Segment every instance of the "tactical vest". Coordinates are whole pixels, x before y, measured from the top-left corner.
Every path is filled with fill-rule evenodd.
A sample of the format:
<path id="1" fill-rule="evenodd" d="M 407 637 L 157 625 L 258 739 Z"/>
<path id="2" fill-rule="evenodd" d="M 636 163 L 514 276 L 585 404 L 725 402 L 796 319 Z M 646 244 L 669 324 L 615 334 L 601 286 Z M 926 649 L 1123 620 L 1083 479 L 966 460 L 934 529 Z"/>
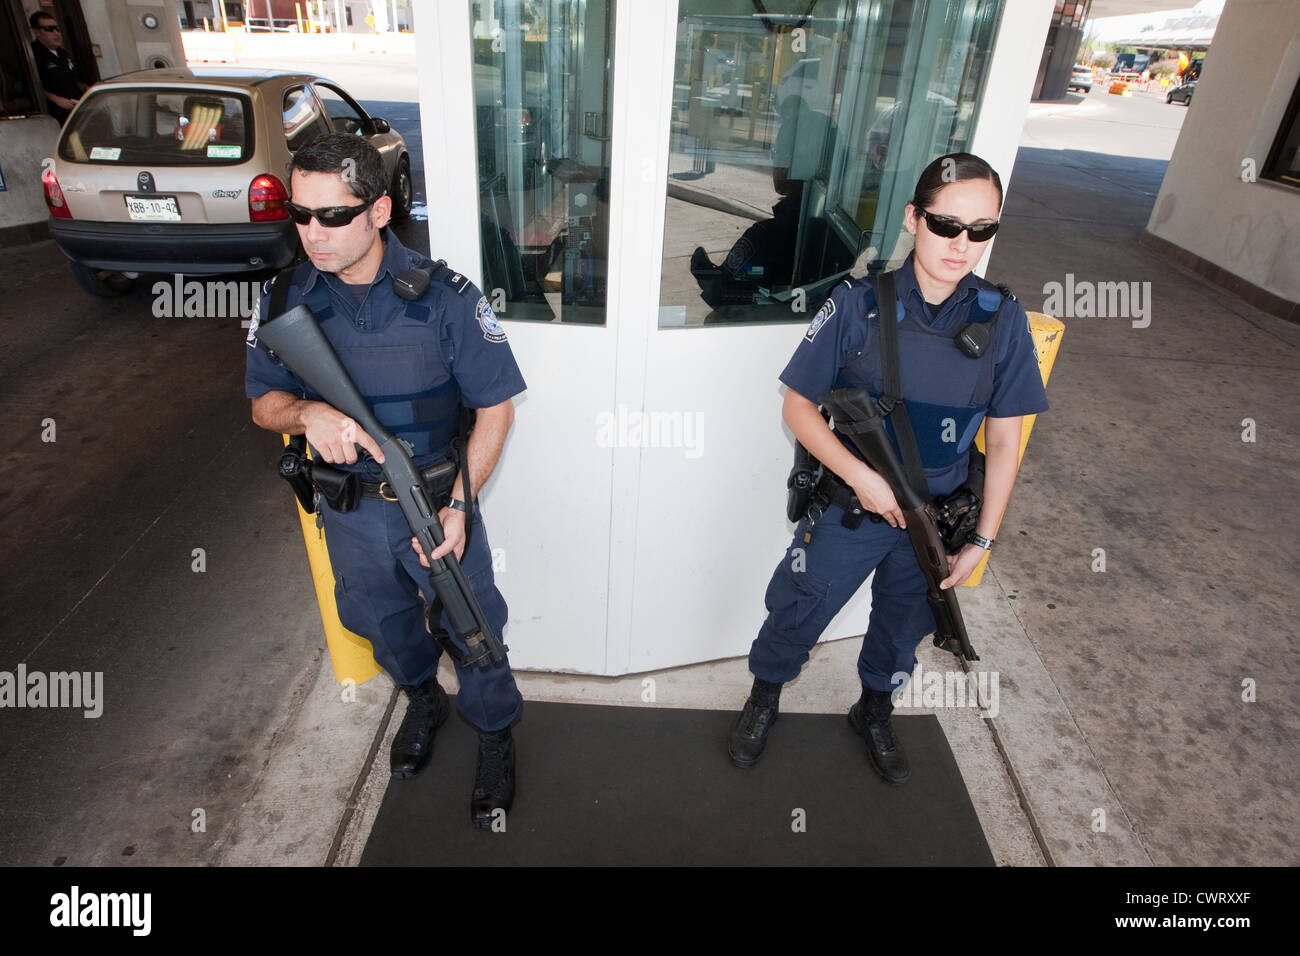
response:
<path id="1" fill-rule="evenodd" d="M 334 308 L 325 280 L 320 279 L 296 303 L 308 306 L 357 387 L 381 423 L 397 437 L 407 442 L 420 468 L 452 457 L 452 442 L 458 435 L 462 394 L 443 357 L 441 331 L 428 303 L 434 297 L 428 293 L 419 301 L 402 303 L 402 310 L 382 329 L 361 329 Z M 306 262 L 294 270 L 290 297 L 300 290 L 312 266 Z M 307 388 L 306 399 L 322 400 Z"/>
<path id="2" fill-rule="evenodd" d="M 932 494 L 947 494 L 961 485 L 966 478 L 970 449 L 992 397 L 997 349 L 996 328 L 991 329 L 990 344 L 980 359 L 972 359 L 961 353 L 953 342 L 958 330 L 967 324 L 993 322 L 1004 300 L 999 290 L 981 288 L 944 331 L 936 331 L 905 311 L 900 300 L 896 305 L 905 402 Z M 850 359 L 837 376 L 836 387 L 866 387 L 874 399 L 880 399 L 884 389 L 878 309 L 874 282 L 855 278 L 850 285 L 860 290 L 860 306 L 867 318 L 867 338 L 863 349 Z M 884 421 L 891 440 L 902 458 L 892 415 Z"/>

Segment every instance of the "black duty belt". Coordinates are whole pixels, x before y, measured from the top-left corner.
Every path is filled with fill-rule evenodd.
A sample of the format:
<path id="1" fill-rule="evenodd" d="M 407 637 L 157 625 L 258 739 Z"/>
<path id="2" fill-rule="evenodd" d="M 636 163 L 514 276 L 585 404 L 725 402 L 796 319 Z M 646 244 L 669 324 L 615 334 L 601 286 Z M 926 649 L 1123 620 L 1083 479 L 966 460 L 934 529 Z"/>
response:
<path id="1" fill-rule="evenodd" d="M 458 467 L 455 460 L 447 460 L 422 471 L 420 475 L 435 504 L 441 507 L 446 503 L 441 499 L 448 499 L 454 486 Z M 393 494 L 386 480 L 376 483 L 360 481 L 361 497 L 397 502 L 398 498 Z"/>
<path id="2" fill-rule="evenodd" d="M 879 515 L 866 509 L 862 506 L 853 490 L 828 468 L 824 468 L 813 494 L 813 505 L 822 507 L 835 506 L 840 507 L 844 513 L 840 523 L 851 530 L 857 528 L 865 517 L 877 522 L 883 520 Z"/>

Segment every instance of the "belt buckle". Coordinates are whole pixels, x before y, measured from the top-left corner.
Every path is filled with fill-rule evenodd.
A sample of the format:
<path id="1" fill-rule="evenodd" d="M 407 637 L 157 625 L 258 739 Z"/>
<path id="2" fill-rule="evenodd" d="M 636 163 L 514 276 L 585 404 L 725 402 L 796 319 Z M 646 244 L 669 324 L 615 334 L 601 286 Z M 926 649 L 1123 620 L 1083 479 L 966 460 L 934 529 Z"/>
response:
<path id="1" fill-rule="evenodd" d="M 377 491 L 380 498 L 386 501 L 393 502 L 398 502 L 399 498 L 395 495 L 390 496 L 391 492 L 391 485 L 385 480 L 380 482 Z"/>

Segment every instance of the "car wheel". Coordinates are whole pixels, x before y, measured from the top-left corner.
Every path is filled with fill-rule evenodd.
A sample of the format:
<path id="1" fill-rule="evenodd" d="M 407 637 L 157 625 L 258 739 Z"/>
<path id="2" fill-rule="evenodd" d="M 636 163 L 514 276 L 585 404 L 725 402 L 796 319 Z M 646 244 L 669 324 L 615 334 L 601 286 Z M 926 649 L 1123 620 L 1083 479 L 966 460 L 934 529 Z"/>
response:
<path id="1" fill-rule="evenodd" d="M 1166 104 L 1172 104 L 1173 100 L 1173 94 L 1172 92 L 1167 95 Z"/>
<path id="2" fill-rule="evenodd" d="M 410 172 L 409 161 L 404 157 L 399 161 L 390 190 L 392 201 L 392 219 L 397 220 L 403 220 L 409 217 L 413 203 L 413 185 Z"/>
<path id="3" fill-rule="evenodd" d="M 86 291 L 95 296 L 108 298 L 121 296 L 129 292 L 134 287 L 134 280 L 120 272 L 105 270 L 96 270 L 76 262 L 68 262 L 76 282 Z"/>

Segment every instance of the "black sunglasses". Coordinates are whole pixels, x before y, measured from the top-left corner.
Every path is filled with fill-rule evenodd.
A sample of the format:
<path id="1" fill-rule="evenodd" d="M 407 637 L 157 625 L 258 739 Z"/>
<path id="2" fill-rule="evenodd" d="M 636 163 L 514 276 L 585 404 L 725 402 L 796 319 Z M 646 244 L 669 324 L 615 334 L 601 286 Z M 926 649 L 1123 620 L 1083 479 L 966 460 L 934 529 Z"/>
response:
<path id="1" fill-rule="evenodd" d="M 290 202 L 285 203 L 292 219 L 297 225 L 308 226 L 314 216 L 323 227 L 334 228 L 345 226 L 350 223 L 363 212 L 371 207 L 378 197 L 356 206 L 339 206 L 316 209 L 309 209 Z"/>
<path id="2" fill-rule="evenodd" d="M 61 27 L 54 25 L 52 26 L 41 26 L 36 29 L 45 32 L 61 32 Z"/>
<path id="3" fill-rule="evenodd" d="M 968 234 L 971 242 L 983 242 L 992 238 L 997 231 L 999 226 L 998 222 L 973 225 L 964 224 L 954 219 L 922 210 L 916 210 L 916 215 L 924 220 L 932 233 L 943 238 L 956 238 L 964 229 Z"/>

